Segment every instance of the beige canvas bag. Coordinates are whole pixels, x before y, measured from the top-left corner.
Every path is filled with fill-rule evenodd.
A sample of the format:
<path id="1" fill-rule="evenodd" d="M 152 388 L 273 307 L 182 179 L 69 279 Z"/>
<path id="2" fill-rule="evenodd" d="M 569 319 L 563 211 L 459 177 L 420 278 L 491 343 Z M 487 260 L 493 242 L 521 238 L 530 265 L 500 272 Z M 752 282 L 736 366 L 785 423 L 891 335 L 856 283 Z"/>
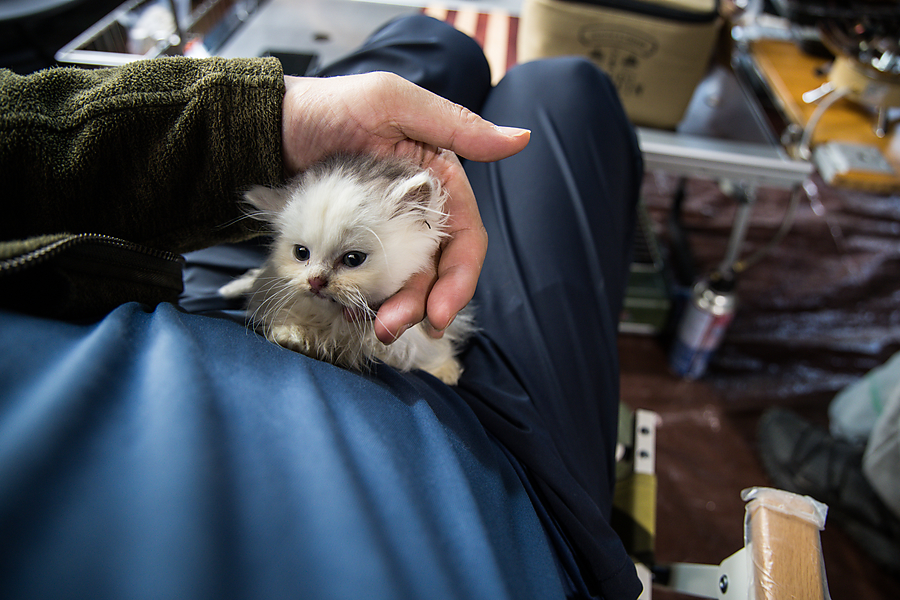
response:
<path id="1" fill-rule="evenodd" d="M 662 128 L 674 128 L 681 119 L 695 88 L 707 71 L 722 22 L 716 0 L 606 0 L 601 4 L 554 0 L 524 0 L 517 49 L 520 62 L 553 56 L 576 55 L 588 57 L 611 76 L 629 116 L 636 124 Z"/>

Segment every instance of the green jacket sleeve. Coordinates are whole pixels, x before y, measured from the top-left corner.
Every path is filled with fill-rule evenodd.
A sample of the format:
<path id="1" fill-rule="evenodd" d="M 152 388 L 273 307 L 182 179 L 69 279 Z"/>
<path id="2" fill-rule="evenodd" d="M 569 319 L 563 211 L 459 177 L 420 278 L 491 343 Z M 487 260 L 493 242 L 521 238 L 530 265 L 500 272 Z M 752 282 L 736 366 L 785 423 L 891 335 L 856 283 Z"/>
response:
<path id="1" fill-rule="evenodd" d="M 12 240 L 62 232 L 103 234 L 178 253 L 254 235 L 259 226 L 243 216 L 239 203 L 241 191 L 253 184 L 275 184 L 282 181 L 281 118 L 284 83 L 280 63 L 275 59 L 207 59 L 161 58 L 105 70 L 51 69 L 24 77 L 0 70 L 0 171 L 4 217 L 0 222 L 0 240 Z"/>

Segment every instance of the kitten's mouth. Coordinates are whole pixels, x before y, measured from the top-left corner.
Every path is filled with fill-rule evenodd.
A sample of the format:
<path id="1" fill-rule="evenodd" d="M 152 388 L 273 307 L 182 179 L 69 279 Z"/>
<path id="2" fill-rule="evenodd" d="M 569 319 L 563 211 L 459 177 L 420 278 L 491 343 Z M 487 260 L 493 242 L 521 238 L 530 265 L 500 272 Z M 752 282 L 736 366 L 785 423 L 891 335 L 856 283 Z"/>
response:
<path id="1" fill-rule="evenodd" d="M 344 304 L 334 297 L 319 290 L 310 290 L 315 297 L 328 301 L 340 307 L 344 319 L 350 322 L 362 322 L 374 320 L 376 314 L 382 303 L 370 304 L 366 306 L 352 305 L 348 305 Z"/>
<path id="2" fill-rule="evenodd" d="M 346 320 L 352 322 L 358 322 L 373 321 L 375 318 L 377 313 L 384 301 L 382 301 L 375 303 L 370 303 L 365 306 L 351 305 L 352 306 L 343 305 L 343 315 Z"/>

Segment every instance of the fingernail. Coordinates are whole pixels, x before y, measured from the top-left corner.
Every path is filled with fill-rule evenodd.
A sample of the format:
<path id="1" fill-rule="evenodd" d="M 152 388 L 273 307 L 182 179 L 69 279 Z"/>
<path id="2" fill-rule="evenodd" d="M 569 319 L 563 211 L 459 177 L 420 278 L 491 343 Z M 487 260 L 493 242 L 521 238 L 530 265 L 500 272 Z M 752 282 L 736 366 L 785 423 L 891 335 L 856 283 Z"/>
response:
<path id="1" fill-rule="evenodd" d="M 522 128 L 502 126 L 496 126 L 497 130 L 501 133 L 507 136 L 512 137 L 518 137 L 524 135 L 530 134 L 531 130 Z"/>
<path id="2" fill-rule="evenodd" d="M 442 338 L 447 329 L 453 321 L 452 318 L 445 329 L 438 329 L 431 324 L 427 319 L 423 323 L 429 336 L 435 339 L 439 339 Z"/>
<path id="3" fill-rule="evenodd" d="M 436 339 L 438 339 L 443 335 L 443 331 L 436 329 L 427 318 L 422 323 L 425 330 L 429 337 Z"/>

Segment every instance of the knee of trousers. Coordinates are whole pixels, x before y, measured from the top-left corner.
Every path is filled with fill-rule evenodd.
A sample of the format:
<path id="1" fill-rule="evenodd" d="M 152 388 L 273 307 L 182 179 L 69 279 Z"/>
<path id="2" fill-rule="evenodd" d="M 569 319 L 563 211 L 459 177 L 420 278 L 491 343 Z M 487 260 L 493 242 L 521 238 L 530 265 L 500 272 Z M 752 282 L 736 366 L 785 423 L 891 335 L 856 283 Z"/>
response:
<path id="1" fill-rule="evenodd" d="M 530 97 L 537 92 L 563 95 L 569 107 L 580 99 L 593 110 L 603 110 L 607 108 L 620 111 L 621 105 L 618 93 L 609 75 L 588 59 L 580 56 L 563 56 L 536 60 L 520 64 L 511 69 L 503 80 L 515 86 Z"/>
<path id="2" fill-rule="evenodd" d="M 454 69 L 461 73 L 475 73 L 487 68 L 487 60 L 482 49 L 474 39 L 445 22 L 423 14 L 414 14 L 399 17 L 387 24 L 372 36 L 370 42 L 384 38 L 391 38 L 395 36 L 415 38 L 419 43 L 426 43 L 440 52 L 444 61 L 443 68 Z"/>

